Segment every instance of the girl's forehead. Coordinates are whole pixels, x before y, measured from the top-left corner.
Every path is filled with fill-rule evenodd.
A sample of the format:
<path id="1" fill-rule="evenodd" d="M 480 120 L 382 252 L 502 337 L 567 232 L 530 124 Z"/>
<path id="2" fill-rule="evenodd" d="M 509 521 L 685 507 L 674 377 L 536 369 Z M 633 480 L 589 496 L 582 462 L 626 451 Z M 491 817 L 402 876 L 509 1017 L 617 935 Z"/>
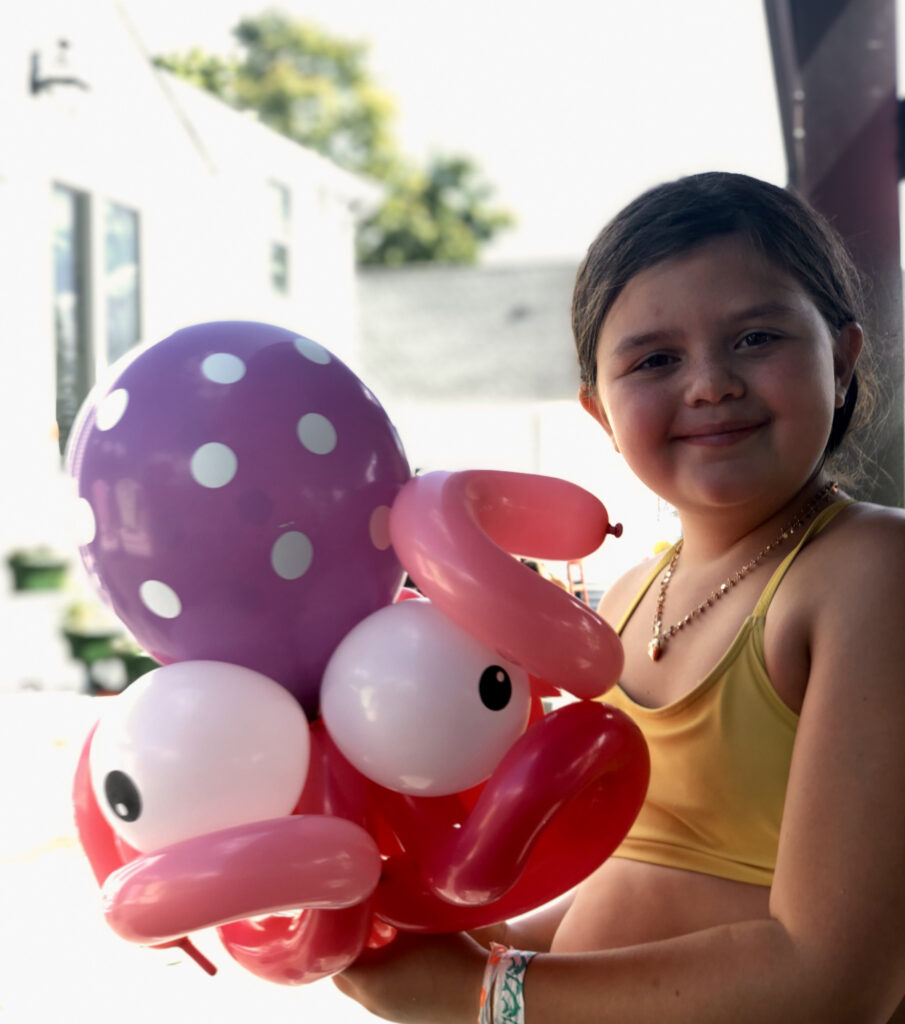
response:
<path id="1" fill-rule="evenodd" d="M 636 273 L 621 290 L 607 313 L 600 330 L 601 337 L 629 321 L 704 315 L 730 318 L 747 310 L 772 305 L 817 312 L 810 297 L 798 281 L 743 238 L 727 236 L 713 239 L 685 253 L 662 260 Z"/>

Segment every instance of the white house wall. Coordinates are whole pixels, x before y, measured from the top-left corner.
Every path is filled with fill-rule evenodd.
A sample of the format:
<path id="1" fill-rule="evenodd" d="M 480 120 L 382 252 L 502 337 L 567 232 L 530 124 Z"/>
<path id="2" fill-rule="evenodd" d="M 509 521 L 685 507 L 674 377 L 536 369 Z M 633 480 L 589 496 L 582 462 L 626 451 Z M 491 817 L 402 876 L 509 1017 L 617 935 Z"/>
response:
<path id="1" fill-rule="evenodd" d="M 0 349 L 0 478 L 3 482 L 0 554 L 18 545 L 68 540 L 59 499 L 59 457 L 55 440 L 55 344 L 53 310 L 52 194 L 56 183 L 89 194 L 96 218 L 107 200 L 136 211 L 139 215 L 141 342 L 153 342 L 192 322 L 228 318 L 271 321 L 312 336 L 355 365 L 354 211 L 375 193 L 328 163 L 208 97 L 155 72 L 132 29 L 112 0 L 30 0 L 5 19 L 0 41 Z M 277 294 L 270 282 L 268 255 L 272 231 L 267 212 L 267 182 L 281 180 L 292 192 L 292 214 L 285 239 L 291 253 L 289 294 Z M 40 54 L 43 72 L 51 73 L 61 37 L 70 41 L 71 70 L 91 88 L 57 85 L 33 96 L 28 87 L 32 54 Z M 103 304 L 97 291 L 94 304 L 96 372 L 103 371 Z M 95 269 L 103 265 L 99 230 L 93 252 Z"/>

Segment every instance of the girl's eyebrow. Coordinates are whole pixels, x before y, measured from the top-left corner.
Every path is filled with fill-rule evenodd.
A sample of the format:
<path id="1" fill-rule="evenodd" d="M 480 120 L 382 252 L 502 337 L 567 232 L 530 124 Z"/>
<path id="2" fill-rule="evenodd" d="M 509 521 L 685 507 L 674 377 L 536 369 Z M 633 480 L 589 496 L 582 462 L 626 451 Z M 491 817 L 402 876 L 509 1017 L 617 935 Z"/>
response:
<path id="1" fill-rule="evenodd" d="M 630 352 L 642 347 L 664 345 L 681 338 L 684 332 L 677 329 L 659 329 L 628 335 L 621 339 L 615 347 L 614 354 L 619 355 Z"/>
<path id="2" fill-rule="evenodd" d="M 684 333 L 681 329 L 655 329 L 625 336 L 615 345 L 614 355 L 622 355 L 643 347 L 669 344 L 682 338 Z M 742 321 L 763 319 L 771 317 L 786 317 L 800 314 L 800 309 L 786 303 L 775 301 L 768 301 L 743 308 L 726 316 L 726 323 L 734 323 Z"/>
<path id="3" fill-rule="evenodd" d="M 730 315 L 728 319 L 734 321 L 752 319 L 759 319 L 774 316 L 788 316 L 800 313 L 799 309 L 789 304 L 777 301 L 769 301 L 744 308 Z"/>

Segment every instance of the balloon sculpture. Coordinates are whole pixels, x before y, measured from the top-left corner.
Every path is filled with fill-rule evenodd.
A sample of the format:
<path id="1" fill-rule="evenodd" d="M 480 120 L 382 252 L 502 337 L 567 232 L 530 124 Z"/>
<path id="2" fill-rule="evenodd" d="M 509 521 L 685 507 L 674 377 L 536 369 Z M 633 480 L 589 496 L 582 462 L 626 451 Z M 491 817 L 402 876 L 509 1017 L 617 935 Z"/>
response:
<path id="1" fill-rule="evenodd" d="M 87 527 L 80 553 L 99 592 L 161 666 L 112 699 L 85 744 L 73 786 L 79 836 L 103 892 L 106 920 L 126 940 L 153 946 L 180 945 L 213 973 L 188 936 L 212 926 L 235 961 L 262 978 L 293 985 L 342 971 L 367 946 L 391 941 L 397 930 L 450 931 L 488 924 L 539 906 L 575 885 L 611 853 L 632 823 L 646 791 L 649 759 L 641 734 L 625 716 L 595 699 L 618 680 L 623 656 L 617 636 L 587 606 L 521 564 L 512 553 L 546 559 L 582 558 L 613 532 L 602 504 L 582 489 L 553 478 L 478 470 L 411 477 L 399 439 L 376 398 L 344 364 L 319 344 L 272 325 L 228 321 L 185 328 L 137 355 L 82 411 L 67 454 Z M 544 715 L 540 697 L 562 692 L 578 699 Z M 405 568 L 421 593 L 400 592 Z"/>

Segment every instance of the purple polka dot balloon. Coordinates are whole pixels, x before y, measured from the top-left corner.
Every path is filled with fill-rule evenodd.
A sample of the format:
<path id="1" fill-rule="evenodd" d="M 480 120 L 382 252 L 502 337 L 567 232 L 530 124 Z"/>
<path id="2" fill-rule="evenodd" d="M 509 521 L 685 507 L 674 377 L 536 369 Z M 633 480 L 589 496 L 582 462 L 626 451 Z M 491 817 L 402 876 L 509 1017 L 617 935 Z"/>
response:
<path id="1" fill-rule="evenodd" d="M 96 587 L 142 646 L 163 663 L 195 659 L 226 661 L 262 672 L 295 694 L 311 717 L 317 714 L 321 674 L 335 646 L 357 622 L 394 599 L 404 576 L 387 535 L 389 508 L 410 472 L 399 438 L 378 401 L 350 369 L 318 343 L 276 326 L 249 322 L 220 322 L 186 327 L 141 353 L 82 411 L 68 456 L 88 534 L 80 553 Z"/>

